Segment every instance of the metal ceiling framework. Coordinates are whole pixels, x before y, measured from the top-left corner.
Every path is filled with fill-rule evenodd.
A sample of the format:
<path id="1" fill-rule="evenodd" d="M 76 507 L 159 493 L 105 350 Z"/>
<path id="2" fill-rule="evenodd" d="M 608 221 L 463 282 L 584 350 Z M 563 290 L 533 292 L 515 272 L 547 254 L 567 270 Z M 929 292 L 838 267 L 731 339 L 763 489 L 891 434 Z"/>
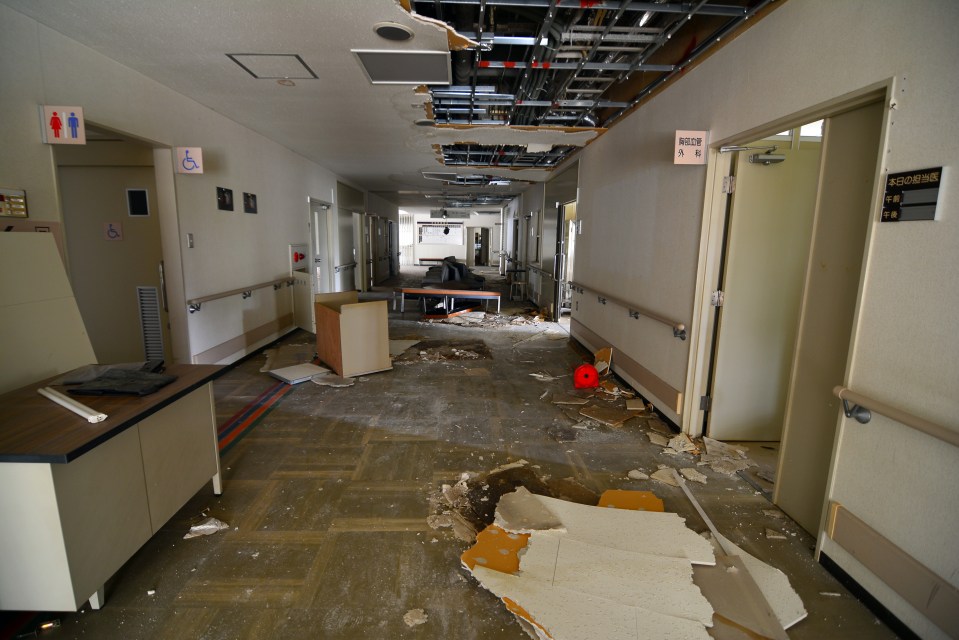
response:
<path id="1" fill-rule="evenodd" d="M 608 128 L 668 80 L 676 76 L 775 0 L 698 0 L 694 2 L 590 0 L 413 0 L 412 9 L 418 14 L 444 21 L 460 34 L 480 44 L 471 50 L 452 51 L 453 85 L 429 87 L 435 124 L 459 126 L 492 125 L 531 127 Z M 560 165 L 577 147 L 559 145 L 548 151 L 530 152 L 520 145 L 443 145 L 442 154 L 445 165 L 550 169 Z"/>

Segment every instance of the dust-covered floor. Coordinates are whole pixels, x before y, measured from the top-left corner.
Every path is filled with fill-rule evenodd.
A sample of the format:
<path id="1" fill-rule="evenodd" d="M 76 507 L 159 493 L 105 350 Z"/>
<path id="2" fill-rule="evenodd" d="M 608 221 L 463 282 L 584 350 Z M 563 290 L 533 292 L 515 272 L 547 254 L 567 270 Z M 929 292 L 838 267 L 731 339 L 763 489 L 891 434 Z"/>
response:
<path id="1" fill-rule="evenodd" d="M 430 528 L 430 495 L 467 473 L 479 474 L 511 461 L 527 460 L 540 476 L 572 480 L 591 490 L 641 489 L 654 491 L 698 533 L 707 529 L 679 488 L 635 477 L 653 473 L 661 465 L 698 468 L 707 480 L 690 486 L 721 533 L 752 554 L 787 572 L 810 615 L 788 632 L 793 639 L 896 637 L 813 560 L 814 540 L 741 478 L 698 465 L 695 452 L 668 453 L 646 433 L 667 431 L 654 415 L 634 417 L 617 429 L 595 422 L 577 423 L 575 412 L 550 400 L 572 390 L 571 371 L 588 357 L 558 325 L 538 322 L 455 325 L 421 322 L 409 310 L 404 318 L 390 312 L 390 338 L 423 340 L 400 357 L 392 370 L 360 377 L 353 386 L 338 389 L 304 382 L 296 386 L 262 422 L 223 456 L 224 494 L 216 497 L 209 486 L 202 490 L 109 581 L 103 610 L 45 616 L 60 620 L 60 628 L 41 633 L 42 637 L 111 639 L 424 638 L 468 640 L 527 637 L 504 606 L 460 568 L 459 555 L 469 546 L 449 528 Z M 221 424 L 277 382 L 260 370 L 267 358 L 259 353 L 236 366 L 215 383 L 218 420 Z M 214 516 L 230 526 L 214 535 L 183 540 L 184 534 L 205 516 Z M 285 345 L 311 345 L 312 335 L 298 330 L 282 340 Z M 784 539 L 767 539 L 767 529 L 782 533 Z M 504 312 L 521 311 L 517 304 L 504 304 Z"/>

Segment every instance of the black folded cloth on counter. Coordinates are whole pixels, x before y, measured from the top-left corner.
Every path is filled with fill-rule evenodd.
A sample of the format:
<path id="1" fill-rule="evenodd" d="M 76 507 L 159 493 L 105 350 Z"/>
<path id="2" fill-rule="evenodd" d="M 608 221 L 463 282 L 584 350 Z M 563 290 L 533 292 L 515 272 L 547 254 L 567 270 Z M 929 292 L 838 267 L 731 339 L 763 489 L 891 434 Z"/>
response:
<path id="1" fill-rule="evenodd" d="M 139 370 L 121 369 L 110 369 L 99 374 L 96 378 L 76 385 L 68 386 L 66 390 L 72 395 L 90 395 L 94 396 L 111 395 L 126 395 L 143 396 L 153 393 L 175 380 L 175 376 Z"/>

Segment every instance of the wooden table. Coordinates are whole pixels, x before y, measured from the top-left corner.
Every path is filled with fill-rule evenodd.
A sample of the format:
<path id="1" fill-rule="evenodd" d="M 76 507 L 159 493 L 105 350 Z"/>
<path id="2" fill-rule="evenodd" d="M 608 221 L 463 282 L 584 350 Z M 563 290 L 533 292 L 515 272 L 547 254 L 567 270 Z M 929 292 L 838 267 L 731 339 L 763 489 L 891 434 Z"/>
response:
<path id="1" fill-rule="evenodd" d="M 36 393 L 38 388 L 49 385 L 49 379 L 0 396 L 0 610 L 77 611 L 87 599 L 95 610 L 103 604 L 103 584 L 202 487 L 212 479 L 215 494 L 222 493 L 212 382 L 224 369 L 214 365 L 170 365 L 164 373 L 178 376 L 175 381 L 149 396 L 84 396 L 75 398 L 92 409 L 109 415 L 103 422 L 92 423 Z"/>

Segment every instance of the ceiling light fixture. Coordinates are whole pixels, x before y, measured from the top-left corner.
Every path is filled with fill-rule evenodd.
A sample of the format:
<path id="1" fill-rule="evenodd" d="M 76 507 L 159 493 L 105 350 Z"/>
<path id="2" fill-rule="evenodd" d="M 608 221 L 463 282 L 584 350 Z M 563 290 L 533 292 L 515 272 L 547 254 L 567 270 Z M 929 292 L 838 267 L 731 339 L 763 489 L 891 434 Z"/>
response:
<path id="1" fill-rule="evenodd" d="M 409 27 L 393 22 L 381 22 L 374 24 L 373 28 L 374 32 L 381 37 L 388 40 L 399 42 L 411 40 L 414 36 L 413 32 Z"/>

